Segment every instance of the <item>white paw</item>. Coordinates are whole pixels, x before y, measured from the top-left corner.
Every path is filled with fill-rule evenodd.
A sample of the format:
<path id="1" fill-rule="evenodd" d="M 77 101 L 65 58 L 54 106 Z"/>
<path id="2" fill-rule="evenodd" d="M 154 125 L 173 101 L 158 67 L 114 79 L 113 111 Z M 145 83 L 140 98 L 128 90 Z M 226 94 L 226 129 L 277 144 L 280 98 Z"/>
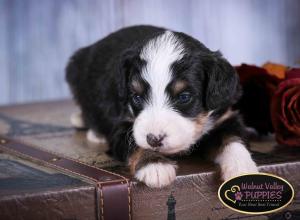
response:
<path id="1" fill-rule="evenodd" d="M 85 128 L 85 124 L 82 118 L 82 114 L 79 112 L 75 113 L 73 113 L 70 118 L 70 121 L 73 127 L 74 126 L 76 128 Z"/>
<path id="2" fill-rule="evenodd" d="M 142 182 L 143 182 L 148 186 L 154 188 L 160 188 L 171 184 L 176 178 L 176 170 L 177 166 L 172 164 L 164 163 L 153 163 L 145 166 L 138 170 L 135 175 L 135 178 Z"/>
<path id="3" fill-rule="evenodd" d="M 221 179 L 225 181 L 237 176 L 244 174 L 248 174 L 257 173 L 259 172 L 257 167 L 253 160 L 251 158 L 250 160 L 246 160 L 238 162 L 239 163 L 234 163 L 222 166 L 221 169 Z"/>
<path id="4" fill-rule="evenodd" d="M 215 162 L 219 164 L 221 169 L 221 176 L 222 180 L 226 181 L 227 180 L 240 175 L 250 173 L 257 173 L 259 172 L 257 167 L 255 163 L 252 159 L 250 153 L 242 143 L 237 142 L 233 142 L 224 147 L 224 150 L 216 157 Z"/>
<path id="5" fill-rule="evenodd" d="M 98 136 L 93 130 L 89 129 L 87 133 L 87 140 L 91 142 L 96 144 L 105 143 L 105 139 Z"/>

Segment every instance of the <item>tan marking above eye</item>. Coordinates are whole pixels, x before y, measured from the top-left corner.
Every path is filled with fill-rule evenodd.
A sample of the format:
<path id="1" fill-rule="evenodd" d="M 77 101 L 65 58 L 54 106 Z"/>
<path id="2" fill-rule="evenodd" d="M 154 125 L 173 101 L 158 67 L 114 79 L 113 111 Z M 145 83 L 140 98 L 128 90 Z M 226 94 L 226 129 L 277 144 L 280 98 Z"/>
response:
<path id="1" fill-rule="evenodd" d="M 187 82 L 183 80 L 179 80 L 175 82 L 172 88 L 174 95 L 178 94 L 184 90 L 187 86 Z"/>
<path id="2" fill-rule="evenodd" d="M 132 88 L 134 91 L 135 92 L 139 94 L 142 94 L 144 90 L 144 86 L 138 81 L 137 80 L 133 80 L 131 84 Z"/>

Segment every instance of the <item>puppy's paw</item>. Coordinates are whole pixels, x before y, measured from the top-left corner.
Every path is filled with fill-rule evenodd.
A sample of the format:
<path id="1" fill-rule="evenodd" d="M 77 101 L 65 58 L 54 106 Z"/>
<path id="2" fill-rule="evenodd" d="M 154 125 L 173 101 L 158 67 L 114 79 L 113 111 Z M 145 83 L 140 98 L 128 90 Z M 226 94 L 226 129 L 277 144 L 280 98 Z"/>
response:
<path id="1" fill-rule="evenodd" d="M 224 147 L 223 151 L 216 157 L 215 162 L 219 164 L 221 169 L 221 178 L 225 181 L 239 175 L 250 173 L 258 173 L 258 169 L 255 163 L 252 159 L 250 153 L 242 143 L 237 142 L 233 142 Z"/>
<path id="2" fill-rule="evenodd" d="M 175 180 L 176 176 L 176 170 L 177 166 L 173 164 L 167 163 L 151 163 L 143 167 L 136 171 L 135 178 L 142 182 L 143 182 L 148 186 L 154 188 L 160 188 L 169 185 Z"/>
<path id="3" fill-rule="evenodd" d="M 93 130 L 89 129 L 86 135 L 87 136 L 87 140 L 92 143 L 99 144 L 105 143 L 105 139 L 98 136 Z"/>
<path id="4" fill-rule="evenodd" d="M 73 113 L 70 117 L 70 121 L 73 127 L 74 126 L 76 128 L 80 129 L 85 128 L 85 124 L 83 120 L 82 115 L 80 112 L 76 112 L 78 113 Z"/>
<path id="5" fill-rule="evenodd" d="M 253 160 L 250 157 L 250 160 L 239 161 L 238 163 L 232 163 L 225 165 L 222 167 L 221 168 L 221 179 L 225 181 L 237 176 L 244 174 L 253 173 L 257 173 L 259 172 L 257 167 Z"/>

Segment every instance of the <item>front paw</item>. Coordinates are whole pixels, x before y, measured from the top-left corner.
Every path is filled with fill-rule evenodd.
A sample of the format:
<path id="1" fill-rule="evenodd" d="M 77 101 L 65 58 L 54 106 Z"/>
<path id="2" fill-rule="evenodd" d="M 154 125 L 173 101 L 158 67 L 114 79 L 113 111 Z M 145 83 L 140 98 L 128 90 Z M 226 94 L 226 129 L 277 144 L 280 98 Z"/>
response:
<path id="1" fill-rule="evenodd" d="M 227 180 L 240 175 L 250 173 L 258 173 L 258 169 L 255 163 L 252 159 L 250 153 L 242 143 L 238 142 L 232 142 L 224 147 L 224 148 L 218 156 L 216 157 L 215 162 L 219 164 L 221 169 L 221 176 L 222 180 L 226 181 Z"/>
<path id="2" fill-rule="evenodd" d="M 154 188 L 160 188 L 169 185 L 175 180 L 176 176 L 176 170 L 177 166 L 173 164 L 167 163 L 151 163 L 142 167 L 138 170 L 137 171 L 135 175 L 135 178 L 142 182 L 143 182 L 148 186 Z"/>
<path id="3" fill-rule="evenodd" d="M 226 181 L 234 177 L 244 174 L 254 173 L 258 173 L 259 172 L 257 167 L 254 161 L 250 158 L 249 158 L 245 160 L 242 160 L 238 159 L 235 161 L 227 164 L 223 164 L 223 166 L 221 166 L 221 176 L 222 180 Z"/>

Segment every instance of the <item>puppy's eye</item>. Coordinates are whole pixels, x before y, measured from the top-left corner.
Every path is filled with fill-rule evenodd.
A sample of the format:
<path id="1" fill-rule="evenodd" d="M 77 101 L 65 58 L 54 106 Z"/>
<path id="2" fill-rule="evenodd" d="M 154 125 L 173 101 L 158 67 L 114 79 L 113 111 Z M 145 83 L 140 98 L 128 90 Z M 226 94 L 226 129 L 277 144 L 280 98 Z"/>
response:
<path id="1" fill-rule="evenodd" d="M 190 103 L 192 99 L 192 95 L 188 92 L 184 92 L 180 94 L 179 94 L 177 102 L 179 103 L 177 104 L 185 104 Z"/>
<path id="2" fill-rule="evenodd" d="M 132 100 L 134 105 L 136 106 L 140 106 L 142 104 L 143 100 L 141 96 L 136 94 L 132 96 Z"/>

